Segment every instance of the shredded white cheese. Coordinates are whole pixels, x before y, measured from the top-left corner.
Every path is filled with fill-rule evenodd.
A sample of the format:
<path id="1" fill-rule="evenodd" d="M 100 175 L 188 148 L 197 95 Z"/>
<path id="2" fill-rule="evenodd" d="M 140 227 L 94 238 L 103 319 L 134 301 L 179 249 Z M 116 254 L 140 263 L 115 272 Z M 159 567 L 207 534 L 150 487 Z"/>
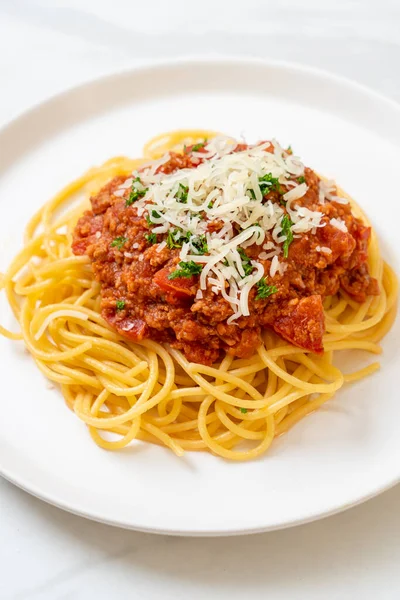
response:
<path id="1" fill-rule="evenodd" d="M 316 246 L 316 250 L 317 252 L 321 252 L 327 254 L 332 254 L 332 252 L 331 248 L 324 246 L 318 246 L 320 245 Z"/>
<path id="2" fill-rule="evenodd" d="M 336 189 L 337 191 L 336 183 L 332 180 L 320 180 L 319 185 L 319 201 L 322 205 L 325 201 L 325 199 L 341 204 L 347 204 L 349 203 L 348 199 L 336 195 Z"/>
<path id="3" fill-rule="evenodd" d="M 278 256 L 275 255 L 271 262 L 270 271 L 270 276 L 273 277 L 274 277 L 279 270 L 279 265 L 280 265 L 279 261 Z"/>
<path id="4" fill-rule="evenodd" d="M 331 218 L 330 220 L 330 224 L 340 230 L 345 233 L 348 232 L 347 226 L 343 220 L 339 218 Z"/>
<path id="5" fill-rule="evenodd" d="M 163 241 L 157 248 L 158 253 L 173 240 L 180 249 L 180 260 L 186 262 L 192 261 L 202 265 L 196 299 L 201 299 L 207 287 L 224 298 L 231 306 L 233 313 L 228 323 L 249 314 L 248 298 L 251 290 L 265 275 L 263 261 L 270 260 L 269 274 L 271 278 L 284 273 L 287 265 L 282 257 L 282 246 L 286 239 L 284 218 L 290 217 L 290 227 L 294 236 L 310 231 L 315 233 L 316 228 L 324 226 L 322 212 L 295 205 L 308 191 L 307 183 L 297 181 L 301 175 L 304 181 L 304 166 L 297 157 L 289 154 L 275 141 L 261 143 L 239 152 L 232 152 L 238 142 L 224 136 L 217 136 L 204 146 L 205 152 L 193 152 L 195 158 L 207 159 L 195 168 L 178 170 L 168 175 L 157 173 L 158 168 L 168 160 L 168 154 L 132 173 L 130 185 L 138 178 L 147 191 L 135 204 L 139 216 L 145 216 L 152 225 L 152 233 L 168 235 L 170 242 Z M 262 199 L 272 185 L 285 186 L 286 190 L 283 196 L 286 210 L 277 202 Z M 336 189 L 335 185 L 320 184 L 320 201 L 324 202 Z M 260 246 L 259 260 L 250 260 L 245 249 L 254 245 Z M 343 221 L 331 219 L 331 223 L 340 229 L 346 226 Z M 125 181 L 118 189 L 123 192 L 130 186 Z"/>
<path id="6" fill-rule="evenodd" d="M 167 245 L 166 241 L 165 240 L 163 241 L 159 244 L 158 245 L 156 250 L 158 254 L 159 253 L 167 246 Z"/>

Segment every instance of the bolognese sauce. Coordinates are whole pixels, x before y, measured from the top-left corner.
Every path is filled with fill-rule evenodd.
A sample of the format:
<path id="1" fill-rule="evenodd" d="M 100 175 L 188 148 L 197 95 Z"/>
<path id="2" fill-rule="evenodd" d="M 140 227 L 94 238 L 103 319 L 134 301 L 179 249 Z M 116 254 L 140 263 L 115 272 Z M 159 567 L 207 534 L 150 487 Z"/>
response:
<path id="1" fill-rule="evenodd" d="M 95 277 L 100 282 L 102 315 L 114 329 L 129 340 L 138 341 L 148 338 L 169 344 L 183 352 L 189 361 L 211 365 L 225 352 L 241 358 L 250 357 L 260 344 L 262 329 L 270 328 L 294 345 L 316 353 L 323 353 L 324 316 L 323 299 L 342 290 L 357 302 L 364 302 L 368 295 L 379 295 L 378 282 L 370 276 L 367 263 L 370 229 L 354 216 L 349 203 L 339 196 L 335 184 L 324 181 L 276 142 L 264 142 L 251 146 L 219 140 L 187 147 L 180 153 L 172 153 L 128 176 L 117 176 L 91 198 L 91 209 L 80 218 L 75 229 L 73 248 L 75 254 L 88 254 Z"/>

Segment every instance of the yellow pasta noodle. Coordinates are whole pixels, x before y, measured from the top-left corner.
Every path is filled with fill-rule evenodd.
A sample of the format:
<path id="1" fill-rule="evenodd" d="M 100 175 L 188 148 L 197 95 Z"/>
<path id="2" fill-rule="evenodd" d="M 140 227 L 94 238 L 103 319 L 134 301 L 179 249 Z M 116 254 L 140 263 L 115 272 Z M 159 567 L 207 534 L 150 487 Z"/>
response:
<path id="1" fill-rule="evenodd" d="M 228 460 L 249 460 L 267 451 L 275 436 L 280 435 L 332 397 L 345 384 L 367 376 L 380 367 L 374 362 L 353 373 L 343 373 L 333 365 L 335 354 L 342 351 L 359 350 L 376 355 L 381 353 L 380 341 L 390 328 L 396 314 L 397 280 L 393 271 L 381 258 L 376 236 L 373 232 L 369 248 L 369 267 L 371 275 L 378 280 L 381 294 L 359 305 L 343 291 L 325 300 L 326 333 L 324 340 L 325 354 L 318 356 L 284 341 L 271 331 L 264 331 L 262 344 L 250 359 L 240 359 L 228 355 L 212 367 L 189 362 L 180 351 L 150 340 L 134 343 L 117 334 L 100 315 L 99 284 L 94 280 L 89 257 L 72 255 L 71 245 L 73 232 L 78 218 L 89 205 L 89 197 L 112 177 L 126 174 L 170 150 L 181 150 L 184 144 L 193 144 L 216 134 L 209 131 L 184 130 L 158 135 L 145 145 L 143 157 L 136 160 L 118 156 L 91 170 L 65 188 L 34 215 L 26 229 L 23 247 L 0 280 L 19 326 L 19 332 L 11 332 L 0 325 L 0 333 L 14 341 L 22 340 L 44 375 L 59 386 L 67 404 L 86 425 L 94 442 L 107 450 L 117 450 L 137 439 L 165 446 L 180 456 L 186 450 L 207 450 Z M 350 199 L 354 212 L 367 222 L 357 205 Z"/>

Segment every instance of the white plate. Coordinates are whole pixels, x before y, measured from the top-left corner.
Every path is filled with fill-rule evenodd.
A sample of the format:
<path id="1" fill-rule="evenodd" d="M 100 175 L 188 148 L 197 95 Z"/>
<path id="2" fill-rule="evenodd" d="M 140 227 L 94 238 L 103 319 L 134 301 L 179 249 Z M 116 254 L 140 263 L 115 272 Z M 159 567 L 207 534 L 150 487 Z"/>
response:
<path id="1" fill-rule="evenodd" d="M 397 347 L 400 331 L 399 320 L 385 341 L 381 372 L 336 394 L 335 399 L 295 427 L 290 433 L 275 441 L 270 452 L 262 459 L 244 464 L 229 463 L 208 454 L 187 454 L 182 460 L 163 449 L 142 442 L 118 453 L 108 453 L 95 447 L 82 423 L 68 410 L 58 390 L 51 390 L 21 345 L 0 339 L 1 368 L 0 473 L 36 496 L 61 507 L 91 518 L 129 528 L 175 534 L 218 535 L 269 530 L 297 524 L 339 511 L 370 497 L 395 484 L 400 477 L 399 388 L 400 355 Z M 49 100 L 9 124 L 0 134 L 0 236 L 1 269 L 20 246 L 23 226 L 34 211 L 62 186 L 89 167 L 117 154 L 140 155 L 142 144 L 153 135 L 168 129 L 198 127 L 220 130 L 252 141 L 274 137 L 291 146 L 316 170 L 337 179 L 367 210 L 381 237 L 385 256 L 396 269 L 400 258 L 398 171 L 400 160 L 400 107 L 359 85 L 310 69 L 282 64 L 243 60 L 195 60 L 160 64 L 94 81 Z M 2 300 L 0 321 L 12 324 Z"/>

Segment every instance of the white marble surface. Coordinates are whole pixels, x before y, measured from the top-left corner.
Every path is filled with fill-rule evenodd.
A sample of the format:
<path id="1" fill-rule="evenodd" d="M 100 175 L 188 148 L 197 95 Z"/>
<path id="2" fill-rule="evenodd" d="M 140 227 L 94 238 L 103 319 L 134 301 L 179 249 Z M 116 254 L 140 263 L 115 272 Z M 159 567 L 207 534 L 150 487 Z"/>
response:
<path id="1" fill-rule="evenodd" d="M 183 539 L 122 531 L 75 517 L 49 506 L 0 480 L 0 600 L 48 600 L 124 598 L 144 599 L 267 598 L 279 600 L 351 599 L 355 598 L 392 600 L 400 598 L 400 487 L 343 514 L 312 524 L 271 534 L 223 539 Z M 265 0 L 203 0 L 199 3 L 183 0 L 150 0 L 146 2 L 114 0 L 0 0 L 0 124 L 47 96 L 91 77 L 159 57 L 211 53 L 273 57 L 316 65 L 357 79 L 400 101 L 400 2 L 396 0 L 283 0 L 272 2 Z"/>

